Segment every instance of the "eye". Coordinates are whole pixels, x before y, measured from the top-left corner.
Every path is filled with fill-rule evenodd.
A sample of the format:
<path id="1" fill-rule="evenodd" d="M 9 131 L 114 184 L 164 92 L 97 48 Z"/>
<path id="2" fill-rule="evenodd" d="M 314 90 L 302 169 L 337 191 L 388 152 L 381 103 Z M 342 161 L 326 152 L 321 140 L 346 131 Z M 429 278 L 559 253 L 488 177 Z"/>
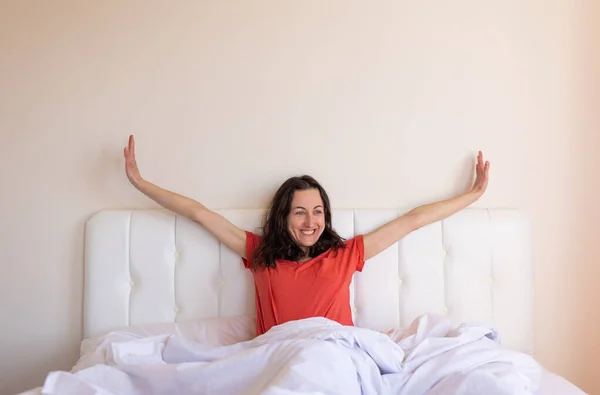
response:
<path id="1" fill-rule="evenodd" d="M 317 210 L 313 213 L 316 215 L 322 215 L 323 213 L 323 211 L 321 210 Z"/>
<path id="2" fill-rule="evenodd" d="M 294 215 L 304 215 L 304 211 L 298 211 L 294 213 L 296 214 Z"/>

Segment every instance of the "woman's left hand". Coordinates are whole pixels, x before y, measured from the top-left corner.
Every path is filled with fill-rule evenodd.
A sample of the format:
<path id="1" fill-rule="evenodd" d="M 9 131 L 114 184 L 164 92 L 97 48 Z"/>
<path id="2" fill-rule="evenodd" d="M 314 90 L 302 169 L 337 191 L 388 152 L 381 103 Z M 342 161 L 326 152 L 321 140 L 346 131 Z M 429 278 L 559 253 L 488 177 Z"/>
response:
<path id="1" fill-rule="evenodd" d="M 477 199 L 483 195 L 487 188 L 489 177 L 489 171 L 490 165 L 489 161 L 484 161 L 482 152 L 480 151 L 477 158 L 476 171 L 476 178 L 470 193 L 475 195 Z"/>

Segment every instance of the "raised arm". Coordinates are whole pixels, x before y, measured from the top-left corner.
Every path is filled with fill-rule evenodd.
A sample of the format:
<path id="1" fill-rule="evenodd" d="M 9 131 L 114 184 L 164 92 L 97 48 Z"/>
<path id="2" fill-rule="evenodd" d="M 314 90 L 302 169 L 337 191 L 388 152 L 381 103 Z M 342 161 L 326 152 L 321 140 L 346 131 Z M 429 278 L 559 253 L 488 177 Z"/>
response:
<path id="1" fill-rule="evenodd" d="M 200 203 L 192 199 L 164 189 L 145 180 L 141 176 L 135 158 L 135 144 L 134 137 L 130 135 L 128 146 L 124 149 L 124 153 L 126 165 L 126 173 L 129 180 L 134 187 L 163 207 L 177 214 L 185 217 L 201 225 L 222 243 L 239 255 L 244 258 L 246 257 L 246 235 L 245 231 L 237 227 L 220 215 L 210 210 Z"/>
<path id="2" fill-rule="evenodd" d="M 483 155 L 480 151 L 477 158 L 476 173 L 476 179 L 471 189 L 467 192 L 454 198 L 418 207 L 410 211 L 398 218 L 365 235 L 364 238 L 365 260 L 369 259 L 383 251 L 408 234 L 422 227 L 446 218 L 459 211 L 467 207 L 479 199 L 486 190 L 488 182 L 490 163 L 483 161 Z"/>

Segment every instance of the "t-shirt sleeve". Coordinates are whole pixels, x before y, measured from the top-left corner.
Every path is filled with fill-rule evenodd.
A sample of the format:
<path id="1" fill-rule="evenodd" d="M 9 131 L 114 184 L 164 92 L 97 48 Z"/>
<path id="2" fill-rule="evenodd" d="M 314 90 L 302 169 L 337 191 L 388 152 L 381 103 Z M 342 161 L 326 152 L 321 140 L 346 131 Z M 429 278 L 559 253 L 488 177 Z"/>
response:
<path id="1" fill-rule="evenodd" d="M 258 247 L 260 243 L 260 237 L 252 232 L 246 231 L 246 258 L 241 258 L 245 268 L 252 269 L 253 265 L 253 258 L 254 252 Z"/>
<path id="2" fill-rule="evenodd" d="M 350 259 L 352 264 L 356 269 L 356 271 L 362 272 L 365 263 L 364 256 L 364 240 L 363 235 L 359 235 L 348 241 L 348 245 L 347 246 L 350 250 Z"/>

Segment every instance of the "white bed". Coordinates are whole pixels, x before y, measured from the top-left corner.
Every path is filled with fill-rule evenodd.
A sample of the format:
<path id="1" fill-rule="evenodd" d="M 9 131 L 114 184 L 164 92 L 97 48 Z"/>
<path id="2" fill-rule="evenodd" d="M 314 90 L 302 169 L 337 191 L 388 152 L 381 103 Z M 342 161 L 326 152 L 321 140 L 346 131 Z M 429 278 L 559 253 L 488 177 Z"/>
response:
<path id="1" fill-rule="evenodd" d="M 528 221 L 519 211 L 510 209 L 467 209 L 446 220 L 419 230 L 366 263 L 364 271 L 355 275 L 351 288 L 351 301 L 356 327 L 380 330 L 405 327 L 422 314 L 436 313 L 445 315 L 456 325 L 466 322 L 480 322 L 494 327 L 500 334 L 504 347 L 533 355 L 532 300 L 532 271 L 530 229 Z M 84 337 L 93 338 L 118 328 L 187 321 L 201 318 L 252 315 L 254 311 L 254 290 L 251 274 L 242 267 L 240 259 L 199 226 L 163 210 L 139 210 L 135 211 L 103 211 L 92 217 L 86 225 Z M 333 215 L 334 228 L 345 238 L 364 233 L 399 215 L 399 210 L 355 210 L 334 210 Z M 584 393 L 559 376 L 545 372 L 538 395 L 558 394 L 575 395 Z M 221 214 L 244 229 L 257 230 L 264 210 L 223 210 Z M 38 388 L 27 394 L 41 393 Z"/>

